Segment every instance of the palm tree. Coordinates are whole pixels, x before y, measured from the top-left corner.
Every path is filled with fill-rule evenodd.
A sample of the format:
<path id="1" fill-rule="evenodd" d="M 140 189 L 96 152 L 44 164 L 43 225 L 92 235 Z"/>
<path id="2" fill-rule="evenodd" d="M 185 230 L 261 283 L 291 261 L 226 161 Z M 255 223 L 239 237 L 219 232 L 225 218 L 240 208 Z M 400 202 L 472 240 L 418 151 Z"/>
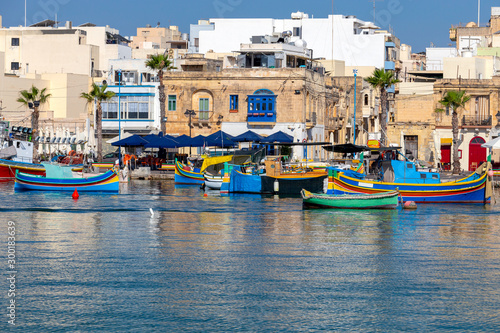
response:
<path id="1" fill-rule="evenodd" d="M 95 100 L 96 106 L 95 126 L 97 135 L 97 156 L 98 162 L 102 162 L 102 109 L 101 102 L 106 101 L 112 99 L 115 95 L 115 93 L 111 91 L 106 91 L 107 85 L 100 86 L 93 82 L 90 93 L 81 93 L 81 98 L 86 99 L 88 103 L 93 103 Z"/>
<path id="2" fill-rule="evenodd" d="M 453 144 L 453 173 L 457 175 L 460 171 L 460 162 L 458 154 L 458 140 L 459 122 L 458 113 L 461 108 L 465 108 L 465 104 L 472 98 L 468 95 L 467 96 L 465 91 L 447 91 L 443 98 L 438 102 L 443 106 L 452 110 L 452 122 Z M 438 109 L 436 111 L 441 111 L 444 109 Z"/>
<path id="3" fill-rule="evenodd" d="M 169 70 L 176 69 L 176 67 L 172 66 L 172 61 L 168 60 L 168 55 L 162 54 L 155 55 L 151 55 L 150 59 L 146 61 L 145 66 L 152 70 L 157 71 L 159 80 L 159 93 L 160 109 L 160 113 L 161 131 L 166 134 L 166 123 L 162 120 L 166 117 L 165 108 L 165 104 L 166 98 L 163 81 L 163 75 L 165 70 Z"/>
<path id="4" fill-rule="evenodd" d="M 46 103 L 51 94 L 46 94 L 46 88 L 39 89 L 33 85 L 30 90 L 24 90 L 20 91 L 20 96 L 16 101 L 33 109 L 32 120 L 32 134 L 34 138 L 37 134 L 38 136 L 39 118 L 39 109 L 40 105 Z M 37 152 L 38 148 L 38 140 L 34 144 L 34 148 Z"/>
<path id="5" fill-rule="evenodd" d="M 382 69 L 375 69 L 372 76 L 365 78 L 364 80 L 369 83 L 372 87 L 376 89 L 380 89 L 381 115 L 380 119 L 381 135 L 381 142 L 383 146 L 387 146 L 386 143 L 387 137 L 387 114 L 388 102 L 387 88 L 401 81 L 394 78 L 394 75 L 392 71 L 385 71 Z"/>

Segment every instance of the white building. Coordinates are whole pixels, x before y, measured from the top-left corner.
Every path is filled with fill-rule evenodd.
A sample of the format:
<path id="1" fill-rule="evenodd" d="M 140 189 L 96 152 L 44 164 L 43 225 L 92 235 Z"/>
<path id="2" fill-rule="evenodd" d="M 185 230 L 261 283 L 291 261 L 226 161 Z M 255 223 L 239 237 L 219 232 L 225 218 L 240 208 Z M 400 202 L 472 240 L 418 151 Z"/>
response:
<path id="1" fill-rule="evenodd" d="M 351 67 L 359 69 L 362 76 L 363 67 L 368 68 L 368 74 L 375 68 L 395 69 L 393 60 L 399 56 L 394 50 L 399 47 L 388 32 L 379 30 L 373 23 L 360 20 L 354 16 L 330 15 L 326 18 L 311 18 L 306 14 L 299 12 L 292 14 L 291 19 L 211 19 L 198 25 L 191 25 L 191 43 L 190 50 L 197 50 L 201 53 L 212 51 L 218 53 L 226 53 L 240 50 L 240 44 L 245 44 L 250 42 L 253 36 L 263 36 L 286 32 L 291 35 L 290 42 L 295 42 L 300 39 L 304 40 L 312 51 L 312 58 L 330 60 L 334 59 L 344 61 L 348 76 L 352 72 Z"/>
<path id="2" fill-rule="evenodd" d="M 444 58 L 450 58 L 457 57 L 458 53 L 456 48 L 452 47 L 435 47 L 431 48 L 426 48 L 426 69 L 429 71 L 442 71 L 444 68 Z"/>

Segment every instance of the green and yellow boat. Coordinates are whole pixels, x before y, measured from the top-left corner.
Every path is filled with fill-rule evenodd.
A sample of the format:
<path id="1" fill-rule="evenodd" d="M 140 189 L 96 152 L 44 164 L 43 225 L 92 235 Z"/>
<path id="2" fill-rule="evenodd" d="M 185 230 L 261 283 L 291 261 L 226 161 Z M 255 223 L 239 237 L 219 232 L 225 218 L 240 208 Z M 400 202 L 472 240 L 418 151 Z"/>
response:
<path id="1" fill-rule="evenodd" d="M 312 193 L 303 189 L 302 188 L 301 193 L 303 200 L 303 208 L 310 208 L 335 209 L 396 209 L 398 205 L 399 192 L 395 190 L 379 194 L 348 194 L 338 195 L 326 194 Z"/>

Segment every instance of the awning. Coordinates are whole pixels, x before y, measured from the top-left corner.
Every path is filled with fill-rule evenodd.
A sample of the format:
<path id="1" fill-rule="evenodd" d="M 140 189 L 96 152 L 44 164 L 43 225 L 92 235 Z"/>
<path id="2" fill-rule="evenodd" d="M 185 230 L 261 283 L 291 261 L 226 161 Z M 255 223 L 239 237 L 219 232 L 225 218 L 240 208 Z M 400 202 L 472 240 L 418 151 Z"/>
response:
<path id="1" fill-rule="evenodd" d="M 441 145 L 452 145 L 453 139 L 451 138 L 441 138 Z"/>

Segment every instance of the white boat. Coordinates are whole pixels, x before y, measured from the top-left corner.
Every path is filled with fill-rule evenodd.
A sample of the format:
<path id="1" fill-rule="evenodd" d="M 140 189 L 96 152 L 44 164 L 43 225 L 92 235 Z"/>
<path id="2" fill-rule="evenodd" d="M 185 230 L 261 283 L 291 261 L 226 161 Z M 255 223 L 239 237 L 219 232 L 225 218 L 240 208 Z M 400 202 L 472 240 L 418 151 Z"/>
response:
<path id="1" fill-rule="evenodd" d="M 213 190 L 220 190 L 223 180 L 223 176 L 219 174 L 220 175 L 214 175 L 216 176 L 206 173 L 204 173 L 205 185 L 206 188 Z"/>

